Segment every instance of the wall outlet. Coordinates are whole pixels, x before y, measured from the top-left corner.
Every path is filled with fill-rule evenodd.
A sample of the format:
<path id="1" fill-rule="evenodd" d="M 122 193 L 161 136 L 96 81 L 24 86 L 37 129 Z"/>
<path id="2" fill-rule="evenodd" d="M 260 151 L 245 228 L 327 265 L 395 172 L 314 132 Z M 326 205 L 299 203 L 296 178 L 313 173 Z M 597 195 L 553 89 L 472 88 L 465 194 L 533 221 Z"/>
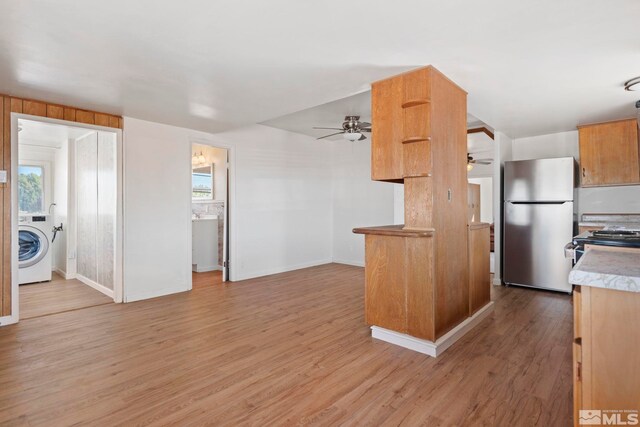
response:
<path id="1" fill-rule="evenodd" d="M 0 170 L 0 183 L 7 183 L 7 171 L 5 170 Z"/>
<path id="2" fill-rule="evenodd" d="M 76 257 L 76 251 L 70 251 L 68 255 L 68 259 L 75 259 Z"/>

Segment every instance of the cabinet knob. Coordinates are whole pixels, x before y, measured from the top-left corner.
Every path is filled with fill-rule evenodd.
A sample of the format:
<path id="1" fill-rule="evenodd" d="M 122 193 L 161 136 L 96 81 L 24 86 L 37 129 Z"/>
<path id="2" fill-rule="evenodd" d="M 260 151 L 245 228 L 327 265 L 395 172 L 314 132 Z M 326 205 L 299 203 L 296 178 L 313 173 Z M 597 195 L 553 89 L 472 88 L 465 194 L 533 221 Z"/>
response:
<path id="1" fill-rule="evenodd" d="M 586 171 L 584 167 L 582 169 L 582 176 L 583 178 L 586 177 Z"/>

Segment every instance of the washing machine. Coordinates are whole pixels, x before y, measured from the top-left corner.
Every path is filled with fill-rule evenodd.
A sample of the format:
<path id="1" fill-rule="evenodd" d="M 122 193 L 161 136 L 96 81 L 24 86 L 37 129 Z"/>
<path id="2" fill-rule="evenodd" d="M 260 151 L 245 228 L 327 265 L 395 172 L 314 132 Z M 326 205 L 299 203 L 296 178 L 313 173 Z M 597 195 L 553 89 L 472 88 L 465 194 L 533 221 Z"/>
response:
<path id="1" fill-rule="evenodd" d="M 48 216 L 24 216 L 19 219 L 18 233 L 19 237 L 18 280 L 19 284 L 23 284 L 48 281 L 52 280 L 52 262 L 50 238 L 51 230 L 51 225 Z"/>

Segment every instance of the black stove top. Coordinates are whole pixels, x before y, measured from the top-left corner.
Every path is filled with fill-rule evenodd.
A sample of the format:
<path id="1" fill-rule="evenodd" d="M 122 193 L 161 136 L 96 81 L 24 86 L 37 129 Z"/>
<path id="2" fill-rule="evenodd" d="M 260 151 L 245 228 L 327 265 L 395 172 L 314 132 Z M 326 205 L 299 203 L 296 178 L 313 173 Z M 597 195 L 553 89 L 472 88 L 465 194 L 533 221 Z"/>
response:
<path id="1" fill-rule="evenodd" d="M 598 238 L 604 237 L 607 238 L 618 238 L 622 239 L 631 238 L 640 238 L 640 231 L 624 230 L 598 230 L 593 232 L 591 237 Z"/>
<path id="2" fill-rule="evenodd" d="M 640 247 L 640 231 L 630 230 L 599 230 L 586 234 L 588 235 L 581 235 L 574 238 L 574 243 L 582 245 L 589 244 L 624 247 Z"/>

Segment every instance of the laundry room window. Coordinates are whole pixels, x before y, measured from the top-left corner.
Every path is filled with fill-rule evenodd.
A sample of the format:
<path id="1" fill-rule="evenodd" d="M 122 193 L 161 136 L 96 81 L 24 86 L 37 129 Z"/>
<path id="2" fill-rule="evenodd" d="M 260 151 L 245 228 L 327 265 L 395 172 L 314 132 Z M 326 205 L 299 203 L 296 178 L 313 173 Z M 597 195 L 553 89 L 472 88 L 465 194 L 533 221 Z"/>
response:
<path id="1" fill-rule="evenodd" d="M 18 187 L 19 209 L 20 213 L 43 213 L 45 210 L 45 169 L 43 165 L 29 165 L 25 164 L 18 167 Z"/>

